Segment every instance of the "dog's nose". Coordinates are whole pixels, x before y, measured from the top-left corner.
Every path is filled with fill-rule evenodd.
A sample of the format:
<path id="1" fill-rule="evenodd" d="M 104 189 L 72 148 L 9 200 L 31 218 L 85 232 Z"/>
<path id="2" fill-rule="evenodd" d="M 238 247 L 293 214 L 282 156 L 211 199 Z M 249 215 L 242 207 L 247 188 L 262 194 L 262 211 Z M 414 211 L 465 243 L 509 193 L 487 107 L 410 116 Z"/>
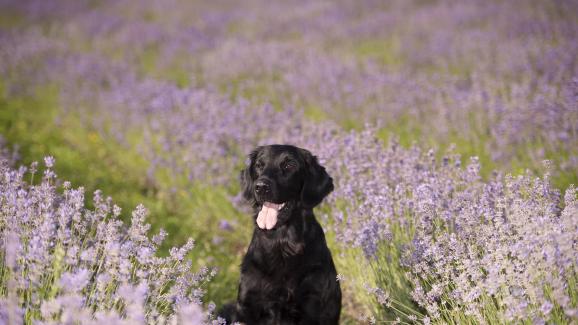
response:
<path id="1" fill-rule="evenodd" d="M 257 181 L 255 185 L 255 192 L 260 195 L 265 194 L 270 192 L 270 184 L 264 181 Z"/>

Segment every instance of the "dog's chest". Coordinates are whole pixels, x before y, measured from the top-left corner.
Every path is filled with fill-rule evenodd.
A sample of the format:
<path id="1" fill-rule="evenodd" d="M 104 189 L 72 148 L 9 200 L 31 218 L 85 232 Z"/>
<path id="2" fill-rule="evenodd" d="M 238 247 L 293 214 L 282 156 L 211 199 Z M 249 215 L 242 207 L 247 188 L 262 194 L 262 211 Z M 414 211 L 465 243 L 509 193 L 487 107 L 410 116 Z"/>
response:
<path id="1" fill-rule="evenodd" d="M 256 268 L 266 275 L 286 278 L 290 278 L 296 276 L 296 271 L 303 262 L 303 243 L 284 242 L 260 248 L 260 253 L 254 255 L 254 262 Z"/>
<path id="2" fill-rule="evenodd" d="M 296 270 L 291 271 L 291 269 L 286 267 L 276 268 L 265 272 L 261 269 L 253 269 L 251 273 L 252 273 L 253 286 L 251 291 L 262 300 L 271 302 L 275 301 L 281 303 L 281 305 L 288 304 L 287 306 L 294 305 L 296 293 L 299 292 L 299 286 L 301 282 L 302 274 Z"/>

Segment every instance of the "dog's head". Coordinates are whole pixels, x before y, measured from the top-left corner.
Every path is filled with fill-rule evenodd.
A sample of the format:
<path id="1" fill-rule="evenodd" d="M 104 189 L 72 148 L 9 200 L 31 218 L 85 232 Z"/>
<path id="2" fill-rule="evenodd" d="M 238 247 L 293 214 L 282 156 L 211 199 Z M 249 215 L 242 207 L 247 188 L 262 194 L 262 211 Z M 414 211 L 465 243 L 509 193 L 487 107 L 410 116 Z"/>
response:
<path id="1" fill-rule="evenodd" d="M 291 145 L 270 145 L 256 148 L 249 156 L 249 164 L 241 173 L 240 177 L 243 197 L 255 208 L 260 210 L 257 221 L 260 228 L 265 229 L 272 229 L 277 223 L 277 214 L 288 208 L 298 206 L 303 208 L 310 209 L 319 204 L 333 189 L 333 182 L 323 166 L 318 163 L 317 158 L 308 151 Z"/>

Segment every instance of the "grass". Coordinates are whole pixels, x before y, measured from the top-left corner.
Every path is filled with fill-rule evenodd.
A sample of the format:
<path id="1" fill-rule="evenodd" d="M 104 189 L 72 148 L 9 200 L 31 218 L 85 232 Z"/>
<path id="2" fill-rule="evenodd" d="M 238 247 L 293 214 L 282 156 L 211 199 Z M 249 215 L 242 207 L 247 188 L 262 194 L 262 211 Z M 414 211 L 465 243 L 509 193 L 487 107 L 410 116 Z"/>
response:
<path id="1" fill-rule="evenodd" d="M 374 39 L 358 41 L 353 47 L 352 51 L 355 56 L 362 58 L 368 58 L 373 60 L 380 64 L 389 68 L 396 68 L 404 64 L 404 58 L 400 48 L 401 46 L 399 36 L 394 35 L 387 39 Z"/>
<path id="2" fill-rule="evenodd" d="M 477 156 L 481 165 L 480 175 L 486 180 L 497 170 L 518 175 L 522 174 L 528 169 L 537 174 L 542 174 L 544 170 L 543 160 L 551 160 L 556 165 L 569 157 L 572 153 L 562 150 L 553 148 L 545 150 L 544 157 L 539 159 L 533 157 L 531 153 L 537 149 L 545 147 L 540 139 L 532 139 L 522 145 L 511 148 L 512 155 L 509 161 L 502 162 L 493 160 L 490 149 L 486 145 L 491 140 L 489 135 L 482 130 L 478 131 L 467 137 L 455 131 L 451 131 L 446 139 L 441 141 L 422 132 L 418 123 L 407 116 L 402 116 L 393 123 L 389 123 L 378 130 L 377 136 L 386 143 L 393 138 L 397 139 L 402 147 L 408 148 L 416 143 L 425 148 L 433 148 L 437 150 L 437 159 L 441 158 L 450 147 L 454 147 L 453 153 L 461 155 L 463 163 L 467 163 L 470 157 Z M 578 171 L 555 171 L 550 180 L 556 188 L 563 190 L 572 184 L 578 184 Z"/>
<path id="3" fill-rule="evenodd" d="M 57 90 L 53 87 L 44 87 L 37 90 L 35 95 L 10 98 L 0 97 L 0 132 L 9 144 L 17 144 L 21 158 L 18 164 L 27 165 L 34 161 L 41 161 L 44 156 L 51 155 L 56 158 L 55 170 L 61 180 L 69 180 L 74 187 L 83 186 L 86 192 L 87 207 L 91 207 L 92 193 L 99 188 L 105 196 L 111 196 L 123 210 L 122 217 L 125 221 L 130 220 L 130 213 L 139 203 L 143 203 L 150 212 L 148 220 L 154 233 L 163 227 L 169 234 L 161 252 L 166 254 L 170 246 L 183 244 L 189 236 L 195 239 L 197 246 L 192 253 L 191 258 L 197 267 L 208 265 L 217 267 L 221 270 L 207 288 L 207 298 L 219 304 L 235 298 L 239 267 L 243 249 L 250 240 L 250 224 L 241 222 L 246 217 L 232 206 L 228 198 L 236 189 L 210 187 L 199 184 L 173 193 L 168 187 L 158 186 L 152 189 L 145 179 L 147 167 L 145 160 L 133 150 L 128 150 L 110 141 L 106 141 L 95 131 L 82 124 L 78 116 L 71 115 L 63 116 L 59 114 Z M 223 218 L 235 224 L 234 236 L 225 230 L 219 229 L 219 223 Z"/>
<path id="4" fill-rule="evenodd" d="M 99 188 L 105 196 L 111 196 L 123 210 L 122 218 L 127 222 L 130 218 L 130 211 L 141 202 L 151 211 L 148 219 L 154 232 L 163 227 L 169 234 L 160 252 L 166 255 L 168 247 L 185 243 L 187 237 L 195 238 L 196 245 L 190 256 L 195 266 L 216 266 L 219 270 L 216 277 L 207 285 L 206 302 L 212 301 L 219 305 L 235 299 L 241 258 L 249 242 L 252 228 L 248 215 L 235 209 L 228 198 L 239 190 L 235 184 L 230 188 L 208 186 L 200 184 L 174 192 L 169 189 L 169 181 L 151 186 L 146 180 L 147 163 L 133 150 L 129 150 L 101 137 L 97 131 L 82 124 L 79 116 L 61 116 L 56 88 L 47 86 L 37 90 L 34 95 L 8 98 L 4 95 L 0 99 L 0 132 L 9 144 L 18 144 L 21 159 L 20 164 L 27 165 L 48 155 L 54 156 L 56 160 L 55 170 L 61 180 L 69 180 L 74 187 L 85 186 L 87 206 L 91 207 L 92 193 Z M 371 306 L 372 297 L 362 294 L 362 282 L 355 285 L 344 284 L 345 311 L 342 318 L 344 324 L 355 324 L 358 310 Z M 361 257 L 358 251 L 340 247 L 328 232 L 328 240 L 334 253 L 338 268 L 362 277 L 364 270 Z M 219 229 L 220 220 L 228 220 L 234 227 L 233 231 Z"/>
<path id="5" fill-rule="evenodd" d="M 25 20 L 23 16 L 23 15 L 16 11 L 12 10 L 7 10 L 4 8 L 2 13 L 0 13 L 0 28 L 6 29 L 15 28 L 21 25 Z"/>

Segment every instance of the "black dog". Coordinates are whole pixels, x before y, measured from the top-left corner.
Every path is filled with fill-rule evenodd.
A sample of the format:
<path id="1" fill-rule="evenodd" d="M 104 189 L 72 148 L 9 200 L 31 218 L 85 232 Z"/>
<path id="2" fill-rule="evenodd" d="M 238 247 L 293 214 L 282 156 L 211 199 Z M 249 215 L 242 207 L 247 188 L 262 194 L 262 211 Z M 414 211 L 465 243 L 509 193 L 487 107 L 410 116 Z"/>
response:
<path id="1" fill-rule="evenodd" d="M 256 225 L 250 245 L 242 263 L 237 303 L 226 306 L 220 313 L 229 322 L 240 322 L 248 325 L 259 324 L 338 324 L 341 306 L 341 290 L 336 278 L 336 270 L 321 227 L 315 218 L 313 210 L 333 189 L 332 179 L 309 151 L 289 145 L 273 145 L 259 147 L 250 154 L 250 165 L 241 172 L 242 195 L 254 207 Z"/>

